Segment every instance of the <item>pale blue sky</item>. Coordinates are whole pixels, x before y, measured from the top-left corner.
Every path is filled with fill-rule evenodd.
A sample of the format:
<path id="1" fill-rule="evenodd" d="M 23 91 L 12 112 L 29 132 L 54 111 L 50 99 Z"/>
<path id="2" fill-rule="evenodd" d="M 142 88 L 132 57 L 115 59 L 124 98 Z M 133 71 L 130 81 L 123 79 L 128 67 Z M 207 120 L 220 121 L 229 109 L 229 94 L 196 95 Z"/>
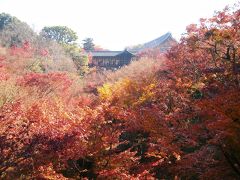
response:
<path id="1" fill-rule="evenodd" d="M 26 22 L 38 32 L 43 26 L 65 25 L 77 32 L 80 40 L 81 40 L 87 37 L 92 37 L 95 43 L 100 45 L 104 48 L 115 50 L 122 50 L 125 46 L 134 45 L 146 42 L 156 38 L 167 32 L 171 32 L 176 39 L 179 39 L 180 35 L 185 31 L 185 27 L 189 24 L 198 22 L 199 18 L 212 16 L 215 10 L 221 10 L 227 5 L 232 5 L 239 0 L 0 0 L 0 13 L 5 12 L 17 17 L 21 20 Z"/>

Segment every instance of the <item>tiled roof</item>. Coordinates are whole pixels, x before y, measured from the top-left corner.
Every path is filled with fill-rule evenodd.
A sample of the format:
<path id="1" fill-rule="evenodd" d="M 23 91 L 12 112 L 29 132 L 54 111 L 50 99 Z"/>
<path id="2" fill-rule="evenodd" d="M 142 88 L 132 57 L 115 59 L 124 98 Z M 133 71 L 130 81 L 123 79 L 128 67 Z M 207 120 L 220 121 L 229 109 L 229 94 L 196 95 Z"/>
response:
<path id="1" fill-rule="evenodd" d="M 131 54 L 134 55 L 134 54 L 128 51 L 124 50 L 125 51 L 93 51 L 89 53 L 94 57 L 97 57 L 95 56 L 100 57 L 115 57 L 116 56 L 121 55 L 121 54 L 126 52 Z"/>
<path id="2" fill-rule="evenodd" d="M 95 57 L 114 57 L 126 52 L 132 54 L 130 55 L 134 56 L 140 51 L 145 49 L 154 48 L 160 45 L 166 41 L 167 39 L 172 38 L 173 40 L 171 33 L 167 33 L 158 38 L 144 44 L 143 44 L 141 48 L 132 49 L 121 51 L 92 51 L 88 53 Z"/>
<path id="3" fill-rule="evenodd" d="M 165 34 L 158 38 L 144 44 L 142 45 L 144 46 L 140 49 L 144 49 L 153 48 L 159 46 L 161 44 L 169 38 L 172 38 L 171 32 L 170 34 L 169 32 Z"/>
<path id="4" fill-rule="evenodd" d="M 93 51 L 89 53 L 93 56 L 104 57 L 106 56 L 111 57 L 109 56 L 113 57 L 121 53 L 123 51 Z"/>

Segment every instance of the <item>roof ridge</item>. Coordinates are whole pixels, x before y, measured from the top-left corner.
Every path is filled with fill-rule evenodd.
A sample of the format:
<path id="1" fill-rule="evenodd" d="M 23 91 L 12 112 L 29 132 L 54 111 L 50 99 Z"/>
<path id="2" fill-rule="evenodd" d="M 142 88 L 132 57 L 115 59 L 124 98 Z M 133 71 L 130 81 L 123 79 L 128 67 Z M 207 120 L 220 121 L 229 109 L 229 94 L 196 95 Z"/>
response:
<path id="1" fill-rule="evenodd" d="M 166 40 L 166 39 L 171 36 L 173 35 L 169 32 L 168 32 L 163 35 L 159 37 L 148 42 L 144 43 L 144 45 L 147 44 L 149 44 L 155 41 L 163 39 L 162 41 Z"/>
<path id="2" fill-rule="evenodd" d="M 109 50 L 95 50 L 93 51 L 89 51 L 92 52 L 123 52 L 121 51 L 117 51 L 113 50 L 115 51 Z"/>

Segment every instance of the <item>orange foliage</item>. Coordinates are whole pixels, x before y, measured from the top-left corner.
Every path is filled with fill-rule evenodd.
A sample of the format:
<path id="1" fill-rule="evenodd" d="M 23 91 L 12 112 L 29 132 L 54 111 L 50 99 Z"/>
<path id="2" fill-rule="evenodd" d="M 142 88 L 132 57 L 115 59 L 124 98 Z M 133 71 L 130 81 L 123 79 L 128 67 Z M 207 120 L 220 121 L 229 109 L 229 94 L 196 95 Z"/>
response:
<path id="1" fill-rule="evenodd" d="M 1 179 L 130 179 L 238 179 L 240 175 L 240 130 L 240 108 L 239 79 L 240 55 L 239 46 L 240 42 L 239 23 L 240 15 L 238 5 L 233 9 L 227 8 L 208 19 L 201 19 L 199 25 L 191 25 L 187 27 L 187 34 L 182 38 L 180 43 L 165 55 L 154 52 L 154 59 L 146 58 L 135 62 L 115 72 L 98 74 L 94 72 L 82 80 L 74 74 L 63 72 L 51 72 L 39 71 L 29 66 L 37 61 L 34 57 L 26 55 L 32 51 L 28 43 L 19 49 L 12 49 L 8 52 L 0 49 L 0 67 L 1 71 L 0 78 L 0 90 L 0 175 Z M 24 53 L 15 53 L 23 50 Z"/>

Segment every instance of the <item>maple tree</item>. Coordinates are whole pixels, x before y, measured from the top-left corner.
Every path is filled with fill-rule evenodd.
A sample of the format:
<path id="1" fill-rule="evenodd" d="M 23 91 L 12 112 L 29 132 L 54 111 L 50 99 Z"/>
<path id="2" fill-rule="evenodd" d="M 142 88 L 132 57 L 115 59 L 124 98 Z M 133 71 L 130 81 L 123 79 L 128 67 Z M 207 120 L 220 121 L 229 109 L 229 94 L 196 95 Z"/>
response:
<path id="1" fill-rule="evenodd" d="M 240 98 L 239 94 L 240 58 L 240 21 L 239 5 L 232 8 L 227 8 L 208 19 L 201 19 L 199 25 L 190 25 L 179 43 L 165 55 L 152 51 L 142 53 L 143 58 L 117 71 L 106 74 L 91 74 L 82 79 L 77 74 L 66 72 L 48 72 L 44 70 L 49 63 L 50 59 L 44 49 L 39 51 L 39 59 L 32 54 L 34 50 L 28 42 L 24 43 L 22 47 L 13 47 L 9 49 L 0 48 L 0 154 L 0 179 L 128 179 L 220 179 L 225 178 L 237 180 L 240 176 L 240 130 Z"/>
<path id="2" fill-rule="evenodd" d="M 115 117 L 125 120 L 126 132 L 130 132 L 133 134 L 141 132 L 148 133 L 148 136 L 140 141 L 147 141 L 146 145 L 141 144 L 143 154 L 136 164 L 138 171 L 132 173 L 141 173 L 147 170 L 154 176 L 158 178 L 198 178 L 205 179 L 209 177 L 214 177 L 217 179 L 221 177 L 226 177 L 237 178 L 239 175 L 239 129 L 239 112 L 238 108 L 239 104 L 239 61 L 239 11 L 238 6 L 234 9 L 226 8 L 221 12 L 217 12 L 212 18 L 200 21 L 199 25 L 191 25 L 187 27 L 187 34 L 182 38 L 180 43 L 167 54 L 168 59 L 164 61 L 162 66 L 155 71 L 151 70 L 152 73 L 147 73 L 134 79 L 124 79 L 112 84 L 106 84 L 99 89 L 100 97 L 105 101 L 110 103 L 111 110 Z M 134 145 L 130 143 L 125 144 L 126 149 L 132 148 Z"/>

